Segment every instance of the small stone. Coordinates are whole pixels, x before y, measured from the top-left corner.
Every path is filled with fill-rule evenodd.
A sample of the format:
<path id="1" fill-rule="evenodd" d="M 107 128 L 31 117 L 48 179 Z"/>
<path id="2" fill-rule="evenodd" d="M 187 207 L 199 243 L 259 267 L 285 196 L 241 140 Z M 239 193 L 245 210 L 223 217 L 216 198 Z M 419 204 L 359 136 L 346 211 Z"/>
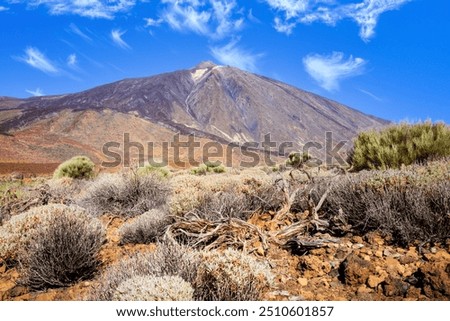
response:
<path id="1" fill-rule="evenodd" d="M 360 243 L 356 244 L 354 244 L 353 247 L 353 249 L 360 249 L 364 247 L 364 245 Z"/>
<path id="2" fill-rule="evenodd" d="M 364 255 L 363 258 L 365 261 L 371 261 L 371 259 L 369 255 Z"/>
<path id="3" fill-rule="evenodd" d="M 413 256 L 408 253 L 408 254 L 399 258 L 399 262 L 402 264 L 410 264 L 415 262 L 419 259 L 418 258 L 417 256 Z"/>
<path id="4" fill-rule="evenodd" d="M 371 289 L 366 287 L 365 285 L 360 285 L 362 286 L 358 287 L 357 292 L 357 294 L 367 294 L 372 292 L 372 290 Z"/>
<path id="5" fill-rule="evenodd" d="M 372 275 L 370 276 L 369 277 L 367 283 L 370 288 L 375 288 L 381 283 L 384 281 L 384 278 L 378 276 Z"/>
<path id="6" fill-rule="evenodd" d="M 431 253 L 436 254 L 437 252 L 437 251 L 436 247 L 432 247 L 430 250 Z"/>
<path id="7" fill-rule="evenodd" d="M 304 278 L 301 278 L 301 277 L 297 279 L 297 281 L 299 284 L 300 285 L 303 287 L 307 286 L 308 284 L 308 279 Z"/>
<path id="8" fill-rule="evenodd" d="M 375 256 L 379 258 L 382 258 L 383 256 L 383 251 L 379 250 L 378 249 L 375 253 Z"/>

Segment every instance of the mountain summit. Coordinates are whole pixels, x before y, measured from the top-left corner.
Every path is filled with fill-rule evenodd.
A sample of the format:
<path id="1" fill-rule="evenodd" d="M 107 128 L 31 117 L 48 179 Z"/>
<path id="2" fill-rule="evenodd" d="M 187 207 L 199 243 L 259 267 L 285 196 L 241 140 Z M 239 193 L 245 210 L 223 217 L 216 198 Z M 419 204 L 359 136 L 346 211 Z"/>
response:
<path id="1" fill-rule="evenodd" d="M 10 98 L 0 100 L 0 130 L 3 146 L 8 146 L 1 154 L 2 159 L 12 161 L 17 158 L 30 161 L 34 156 L 42 161 L 50 159 L 61 161 L 70 154 L 85 153 L 98 155 L 104 142 L 122 138 L 124 131 L 149 141 L 159 142 L 178 132 L 183 135 L 194 134 L 205 139 L 226 143 L 262 142 L 265 134 L 270 133 L 273 142 L 292 142 L 298 147 L 309 141 L 323 141 L 326 132 L 332 132 L 335 140 L 351 140 L 359 131 L 388 124 L 383 120 L 363 113 L 338 103 L 272 79 L 227 66 L 219 66 L 209 62 L 202 62 L 193 68 L 143 78 L 127 79 L 98 87 L 78 93 L 56 96 L 47 96 L 18 100 Z"/>

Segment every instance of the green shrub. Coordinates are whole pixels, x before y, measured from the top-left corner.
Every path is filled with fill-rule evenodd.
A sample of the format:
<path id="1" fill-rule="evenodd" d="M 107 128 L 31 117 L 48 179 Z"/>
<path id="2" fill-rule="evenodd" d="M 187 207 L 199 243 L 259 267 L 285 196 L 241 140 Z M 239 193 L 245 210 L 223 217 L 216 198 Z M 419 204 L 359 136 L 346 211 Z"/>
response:
<path id="1" fill-rule="evenodd" d="M 206 175 L 207 171 L 208 173 L 208 168 L 205 164 L 201 164 L 200 166 L 191 170 L 191 173 L 195 175 Z"/>
<path id="2" fill-rule="evenodd" d="M 168 178 L 170 176 L 170 172 L 167 168 L 160 166 L 156 166 L 149 164 L 147 165 L 139 168 L 137 172 L 138 175 L 144 175 L 155 174 L 160 176 L 164 178 Z"/>
<path id="3" fill-rule="evenodd" d="M 76 179 L 88 179 L 94 177 L 94 169 L 95 165 L 88 157 L 84 156 L 76 156 L 67 161 L 64 162 L 58 166 L 54 173 L 54 178 L 70 177 Z"/>
<path id="4" fill-rule="evenodd" d="M 224 173 L 226 170 L 224 166 L 222 165 L 220 165 L 215 167 L 209 168 L 207 169 L 211 169 L 214 173 Z"/>
<path id="5" fill-rule="evenodd" d="M 185 281 L 181 278 L 177 276 L 135 276 L 120 283 L 111 300 L 118 301 L 192 301 L 194 290 L 191 284 Z"/>
<path id="6" fill-rule="evenodd" d="M 360 133 L 354 142 L 354 146 L 349 157 L 349 161 L 355 170 L 372 169 L 376 169 L 399 168 L 403 165 L 409 165 L 416 162 L 423 162 L 432 159 L 450 156 L 450 127 L 443 123 L 439 123 L 423 122 L 425 123 L 409 124 L 405 123 L 391 126 L 379 131 L 371 131 Z"/>
<path id="7" fill-rule="evenodd" d="M 297 152 L 293 152 L 291 153 L 290 153 L 287 160 L 286 161 L 286 166 L 289 166 L 295 168 L 300 168 L 305 164 L 311 159 L 311 156 L 307 153 L 305 152 L 301 154 Z"/>
<path id="8" fill-rule="evenodd" d="M 205 175 L 212 172 L 215 173 L 224 173 L 226 170 L 224 166 L 218 162 L 212 162 L 208 161 L 203 164 L 202 164 L 198 167 L 191 170 L 191 173 L 195 175 Z"/>
<path id="9" fill-rule="evenodd" d="M 215 168 L 223 165 L 218 161 L 205 161 L 204 164 L 205 165 L 209 168 Z"/>
<path id="10" fill-rule="evenodd" d="M 100 221 L 88 215 L 80 209 L 73 209 L 66 207 L 62 210 L 52 211 L 47 218 L 47 223 L 38 228 L 32 237 L 23 256 L 19 260 L 24 268 L 23 275 L 23 283 L 31 288 L 36 290 L 48 288 L 68 286 L 92 277 L 100 264 L 98 253 L 105 239 L 105 230 Z"/>

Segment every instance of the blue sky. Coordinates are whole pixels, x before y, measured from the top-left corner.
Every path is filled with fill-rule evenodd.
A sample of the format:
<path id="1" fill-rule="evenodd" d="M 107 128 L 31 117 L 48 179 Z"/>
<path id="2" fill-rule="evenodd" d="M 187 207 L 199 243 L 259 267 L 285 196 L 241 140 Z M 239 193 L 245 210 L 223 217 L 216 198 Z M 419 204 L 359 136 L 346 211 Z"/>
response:
<path id="1" fill-rule="evenodd" d="M 150 76 L 159 73 L 192 67 L 201 61 L 208 60 L 225 65 L 231 65 L 276 79 L 340 102 L 364 112 L 395 121 L 406 120 L 415 121 L 429 118 L 450 123 L 450 1 L 444 0 L 159 0 L 0 0 L 0 96 L 28 97 L 35 95 L 49 95 L 76 92 L 125 78 Z"/>

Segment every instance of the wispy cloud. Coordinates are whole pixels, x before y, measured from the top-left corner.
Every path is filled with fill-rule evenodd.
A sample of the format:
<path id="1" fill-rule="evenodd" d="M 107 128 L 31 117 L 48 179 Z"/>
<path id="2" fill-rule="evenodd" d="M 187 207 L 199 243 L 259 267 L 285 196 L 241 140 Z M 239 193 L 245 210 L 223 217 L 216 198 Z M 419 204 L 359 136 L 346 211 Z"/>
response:
<path id="1" fill-rule="evenodd" d="M 286 19 L 297 18 L 299 15 L 307 10 L 310 1 L 308 0 L 266 0 L 269 6 L 276 10 L 281 12 L 284 13 Z"/>
<path id="2" fill-rule="evenodd" d="M 290 35 L 297 24 L 295 22 L 291 22 L 278 18 L 280 17 L 275 17 L 274 22 L 274 27 L 278 32 L 288 34 L 286 35 Z"/>
<path id="3" fill-rule="evenodd" d="M 87 35 L 87 34 L 82 31 L 73 23 L 71 23 L 69 27 L 71 32 L 79 36 L 83 39 L 88 42 L 92 42 L 92 38 Z"/>
<path id="4" fill-rule="evenodd" d="M 30 90 L 26 89 L 25 91 L 33 96 L 38 97 L 43 96 L 45 95 L 43 91 L 39 88 L 34 89 L 36 90 Z"/>
<path id="5" fill-rule="evenodd" d="M 146 27 L 156 27 L 160 26 L 163 22 L 163 20 L 161 19 L 145 18 L 144 20 L 146 23 Z"/>
<path id="6" fill-rule="evenodd" d="M 244 21 L 244 11 L 240 8 L 235 0 L 210 0 L 206 1 L 196 0 L 162 0 L 161 2 L 165 5 L 160 16 L 156 19 L 150 18 L 146 18 L 147 26 L 153 27 L 161 25 L 164 21 L 171 29 L 182 32 L 191 32 L 214 39 L 221 39 L 234 33 L 242 28 Z"/>
<path id="7" fill-rule="evenodd" d="M 124 49 L 131 49 L 131 48 L 122 38 L 122 36 L 127 32 L 116 29 L 115 29 L 111 31 L 111 38 L 115 44 Z"/>
<path id="8" fill-rule="evenodd" d="M 24 2 L 31 6 L 38 6 L 42 5 L 47 7 L 50 13 L 54 15 L 72 14 L 92 18 L 96 18 L 113 19 L 116 13 L 128 11 L 135 6 L 137 0 L 58 0 L 13 0 L 16 2 Z"/>
<path id="9" fill-rule="evenodd" d="M 222 64 L 237 67 L 241 69 L 253 72 L 257 70 L 257 60 L 264 55 L 262 54 L 255 54 L 238 47 L 238 43 L 235 39 L 227 44 L 221 47 L 211 47 L 210 49 L 212 54 L 214 58 Z"/>
<path id="10" fill-rule="evenodd" d="M 290 34 L 297 24 L 301 23 L 308 24 L 315 22 L 321 22 L 333 26 L 340 20 L 345 19 L 352 19 L 359 25 L 360 29 L 359 35 L 364 41 L 368 41 L 374 36 L 379 17 L 384 12 L 398 9 L 404 4 L 413 0 L 365 0 L 348 4 L 340 4 L 332 0 L 265 0 L 268 5 L 282 15 L 282 18 L 278 15 L 274 20 L 274 26 L 277 31 Z"/>
<path id="11" fill-rule="evenodd" d="M 26 63 L 32 67 L 49 74 L 58 74 L 59 70 L 51 60 L 50 60 L 42 53 L 36 48 L 32 47 L 28 47 L 25 51 L 25 55 L 18 58 L 21 61 Z"/>
<path id="12" fill-rule="evenodd" d="M 363 89 L 357 89 L 361 92 L 367 95 L 373 99 L 379 102 L 382 102 L 383 100 L 383 99 L 377 96 L 371 92 L 368 91 Z"/>
<path id="13" fill-rule="evenodd" d="M 0 12 L 9 10 L 9 8 L 2 6 L 0 6 Z"/>
<path id="14" fill-rule="evenodd" d="M 375 29 L 380 15 L 385 12 L 398 9 L 402 5 L 412 0 L 365 0 L 363 3 L 352 5 L 345 7 L 344 11 L 346 15 L 356 21 L 360 28 L 360 36 L 363 40 L 368 41 L 375 33 Z"/>
<path id="15" fill-rule="evenodd" d="M 361 74 L 367 61 L 361 58 L 354 58 L 351 56 L 347 59 L 344 58 L 344 54 L 340 52 L 333 52 L 332 54 L 328 55 L 311 54 L 303 58 L 303 63 L 306 71 L 321 87 L 329 91 L 333 91 L 339 89 L 339 82 L 343 79 Z"/>
<path id="16" fill-rule="evenodd" d="M 67 58 L 67 65 L 72 68 L 77 66 L 78 61 L 77 56 L 76 54 L 70 54 Z"/>

